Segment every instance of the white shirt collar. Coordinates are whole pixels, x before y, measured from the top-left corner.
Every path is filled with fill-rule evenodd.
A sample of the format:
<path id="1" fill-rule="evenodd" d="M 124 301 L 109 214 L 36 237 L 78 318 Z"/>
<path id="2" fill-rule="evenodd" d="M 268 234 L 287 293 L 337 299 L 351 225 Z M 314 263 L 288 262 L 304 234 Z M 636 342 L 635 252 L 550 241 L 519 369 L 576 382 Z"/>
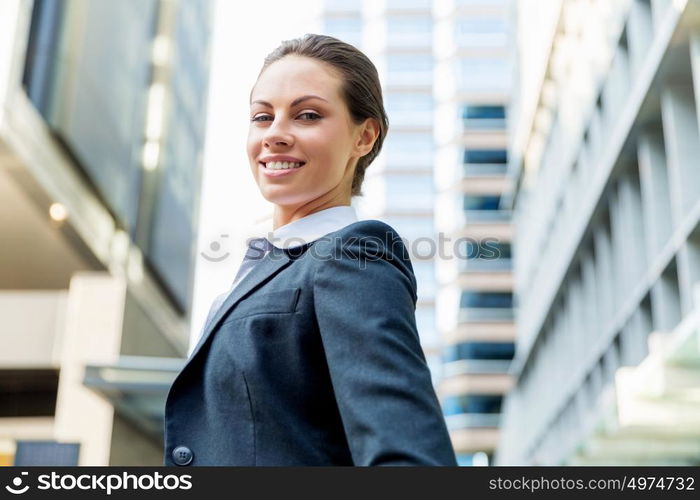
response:
<path id="1" fill-rule="evenodd" d="M 271 243 L 277 248 L 286 249 L 297 247 L 314 241 L 330 233 L 337 231 L 359 220 L 353 206 L 336 206 L 313 213 L 278 228 L 267 235 Z"/>

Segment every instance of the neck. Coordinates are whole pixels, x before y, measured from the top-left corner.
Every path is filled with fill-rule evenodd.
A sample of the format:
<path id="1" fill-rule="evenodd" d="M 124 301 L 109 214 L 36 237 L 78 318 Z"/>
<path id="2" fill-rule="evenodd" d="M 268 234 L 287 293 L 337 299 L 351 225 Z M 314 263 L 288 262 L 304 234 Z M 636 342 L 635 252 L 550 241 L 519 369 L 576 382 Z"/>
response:
<path id="1" fill-rule="evenodd" d="M 337 195 L 326 197 L 322 197 L 301 205 L 279 205 L 275 204 L 273 216 L 273 230 L 307 216 L 326 209 L 338 206 L 351 206 L 351 196 L 349 195 Z"/>

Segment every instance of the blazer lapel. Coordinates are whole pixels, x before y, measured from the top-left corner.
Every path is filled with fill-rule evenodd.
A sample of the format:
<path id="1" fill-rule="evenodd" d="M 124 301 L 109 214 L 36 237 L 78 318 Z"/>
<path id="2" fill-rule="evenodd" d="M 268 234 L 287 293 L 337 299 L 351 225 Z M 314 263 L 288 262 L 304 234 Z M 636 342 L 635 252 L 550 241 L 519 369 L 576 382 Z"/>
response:
<path id="1" fill-rule="evenodd" d="M 203 345 L 212 334 L 224 316 L 243 298 L 260 285 L 289 264 L 291 260 L 285 251 L 273 246 L 271 251 L 254 267 L 250 271 L 238 284 L 222 304 L 218 311 L 207 325 L 190 357 L 188 361 L 194 358 Z"/>

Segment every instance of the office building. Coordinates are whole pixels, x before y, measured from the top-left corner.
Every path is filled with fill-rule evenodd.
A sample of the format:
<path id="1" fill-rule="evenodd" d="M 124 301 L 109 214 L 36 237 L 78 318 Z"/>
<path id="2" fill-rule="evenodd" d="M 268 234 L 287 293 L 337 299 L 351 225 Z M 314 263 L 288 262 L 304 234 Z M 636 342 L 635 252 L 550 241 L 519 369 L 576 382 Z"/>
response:
<path id="1" fill-rule="evenodd" d="M 514 337 L 510 251 L 511 230 L 508 210 L 500 210 L 500 197 L 506 186 L 506 111 L 510 89 L 510 1 L 438 1 L 426 0 L 371 2 L 340 2 L 327 0 L 324 5 L 322 31 L 355 44 L 369 55 L 379 69 L 390 128 L 382 153 L 367 172 L 363 197 L 355 201 L 363 217 L 382 219 L 397 229 L 408 243 L 419 288 L 416 315 L 421 340 L 461 464 L 487 463 L 496 445 L 501 400 L 511 381 L 507 373 Z"/>
<path id="2" fill-rule="evenodd" d="M 514 261 L 517 308 L 517 343 L 513 365 L 514 387 L 504 403 L 503 436 L 495 458 L 497 464 L 687 465 L 700 463 L 699 401 L 700 235 L 700 133 L 700 2 L 693 0 L 628 0 L 624 1 L 538 0 L 518 3 L 519 80 L 512 110 L 513 132 L 509 146 L 510 185 L 504 202 L 513 209 L 515 230 Z"/>
<path id="3" fill-rule="evenodd" d="M 511 249 L 512 231 L 509 211 L 501 208 L 502 194 L 506 188 L 508 107 L 511 88 L 511 6 L 509 1 L 470 1 L 436 3 L 436 138 L 435 169 L 437 193 L 436 222 L 447 243 L 440 245 L 445 255 L 439 261 L 438 327 L 441 333 L 443 365 L 439 394 L 459 463 L 463 465 L 488 465 L 498 442 L 502 399 L 512 385 L 508 370 L 513 355 L 514 339 Z"/>
<path id="4" fill-rule="evenodd" d="M 0 307 L 4 320 L 0 361 L 0 461 L 4 464 L 161 465 L 163 400 L 188 348 L 192 285 L 206 101 L 211 6 L 208 0 L 151 0 L 99 1 L 5 0 L 0 8 L 0 233 Z"/>

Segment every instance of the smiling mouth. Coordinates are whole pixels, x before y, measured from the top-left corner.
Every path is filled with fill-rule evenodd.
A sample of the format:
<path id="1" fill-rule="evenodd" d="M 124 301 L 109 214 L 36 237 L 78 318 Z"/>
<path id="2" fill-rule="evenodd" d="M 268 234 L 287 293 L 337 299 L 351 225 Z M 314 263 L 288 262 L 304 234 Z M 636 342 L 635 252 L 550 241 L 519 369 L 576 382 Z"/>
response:
<path id="1" fill-rule="evenodd" d="M 265 168 L 271 170 L 286 170 L 300 168 L 306 164 L 306 162 L 282 162 L 277 161 L 273 162 L 266 162 L 268 163 L 260 162 L 260 164 Z"/>

